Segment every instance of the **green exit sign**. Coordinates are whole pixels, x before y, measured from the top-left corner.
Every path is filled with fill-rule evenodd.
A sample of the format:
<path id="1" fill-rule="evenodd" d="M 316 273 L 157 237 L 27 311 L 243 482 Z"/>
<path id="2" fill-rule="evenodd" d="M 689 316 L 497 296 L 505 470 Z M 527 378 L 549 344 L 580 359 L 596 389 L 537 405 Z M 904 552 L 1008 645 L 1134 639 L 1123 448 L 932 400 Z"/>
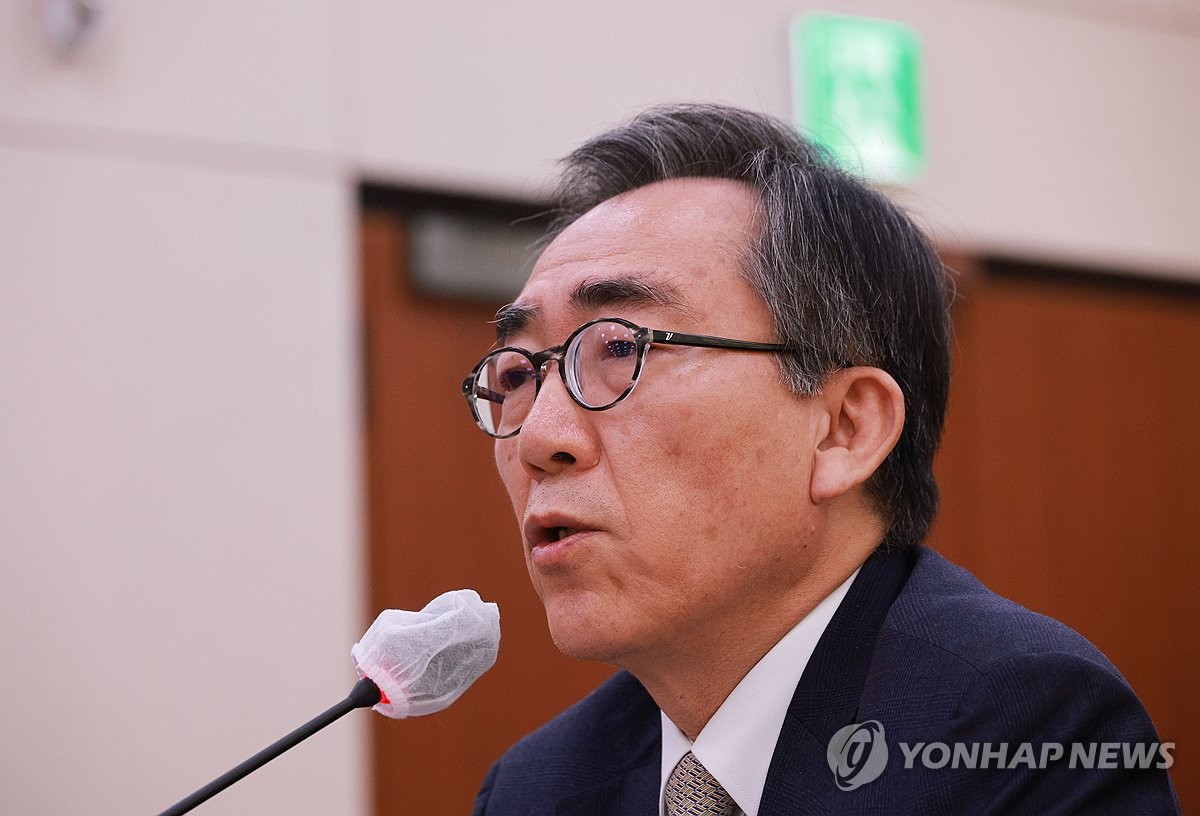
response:
<path id="1" fill-rule="evenodd" d="M 879 181 L 899 184 L 915 179 L 924 168 L 925 158 L 920 94 L 919 43 L 913 30 L 897 22 L 859 17 L 816 14 L 796 18 L 791 27 L 791 48 L 797 125 L 832 152 L 847 167 Z"/>

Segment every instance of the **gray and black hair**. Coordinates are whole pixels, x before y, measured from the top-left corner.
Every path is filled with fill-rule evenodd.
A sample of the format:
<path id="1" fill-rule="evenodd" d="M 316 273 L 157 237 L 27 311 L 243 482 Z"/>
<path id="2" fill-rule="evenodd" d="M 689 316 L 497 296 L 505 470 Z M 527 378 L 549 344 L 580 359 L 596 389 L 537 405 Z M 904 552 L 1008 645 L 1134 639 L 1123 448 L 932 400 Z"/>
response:
<path id="1" fill-rule="evenodd" d="M 898 383 L 905 398 L 906 420 L 898 444 L 867 483 L 867 495 L 888 523 L 884 547 L 912 547 L 923 540 L 937 511 L 938 493 L 931 466 L 942 428 L 948 392 L 950 331 L 948 309 L 953 285 L 927 237 L 896 204 L 835 164 L 827 154 L 780 120 L 741 109 L 706 103 L 654 107 L 579 147 L 564 160 L 546 241 L 552 240 L 573 221 L 606 199 L 654 182 L 685 177 L 709 177 L 743 181 L 759 191 L 762 233 L 745 276 L 770 308 L 778 341 L 790 347 L 782 356 L 783 381 L 799 396 L 816 395 L 829 373 L 847 365 L 871 365 L 887 371 Z"/>

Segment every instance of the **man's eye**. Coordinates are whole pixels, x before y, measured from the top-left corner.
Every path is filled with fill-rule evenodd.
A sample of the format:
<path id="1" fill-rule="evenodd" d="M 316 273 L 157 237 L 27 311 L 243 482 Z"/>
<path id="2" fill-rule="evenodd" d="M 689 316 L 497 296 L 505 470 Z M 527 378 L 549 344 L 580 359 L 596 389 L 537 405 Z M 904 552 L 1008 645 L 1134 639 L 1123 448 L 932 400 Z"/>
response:
<path id="1" fill-rule="evenodd" d="M 636 342 L 632 340 L 610 340 L 605 343 L 603 351 L 605 357 L 612 358 L 623 358 L 636 354 Z"/>
<path id="2" fill-rule="evenodd" d="M 511 392 L 533 380 L 533 371 L 526 367 L 515 367 L 498 372 L 497 384 L 502 391 L 507 392 Z"/>

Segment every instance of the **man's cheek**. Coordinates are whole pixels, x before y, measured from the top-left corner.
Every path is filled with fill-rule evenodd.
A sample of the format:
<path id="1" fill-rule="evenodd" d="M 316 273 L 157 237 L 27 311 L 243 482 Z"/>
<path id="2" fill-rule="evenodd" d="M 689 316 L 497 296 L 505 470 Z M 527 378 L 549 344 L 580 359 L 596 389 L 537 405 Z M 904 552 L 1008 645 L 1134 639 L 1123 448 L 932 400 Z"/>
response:
<path id="1" fill-rule="evenodd" d="M 494 444 L 494 460 L 501 478 L 507 483 L 508 476 L 511 465 L 515 464 L 516 447 L 511 439 L 497 440 Z"/>
<path id="2" fill-rule="evenodd" d="M 523 520 L 524 510 L 527 503 L 528 493 L 528 479 L 516 457 L 516 450 L 514 445 L 497 444 L 495 456 L 498 471 L 519 522 Z"/>

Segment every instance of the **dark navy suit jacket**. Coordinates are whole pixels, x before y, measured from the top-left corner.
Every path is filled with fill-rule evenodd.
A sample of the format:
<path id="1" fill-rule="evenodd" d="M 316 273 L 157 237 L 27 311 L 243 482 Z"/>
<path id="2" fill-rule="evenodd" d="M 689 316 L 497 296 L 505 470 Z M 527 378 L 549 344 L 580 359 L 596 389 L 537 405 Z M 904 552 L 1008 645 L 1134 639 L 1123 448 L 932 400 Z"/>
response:
<path id="1" fill-rule="evenodd" d="M 1179 806 L 1159 752 L 1146 769 L 1068 767 L 1072 743 L 1158 743 L 1151 720 L 1122 676 L 1098 650 L 1070 628 L 991 593 L 971 574 L 924 548 L 909 552 L 875 553 L 865 564 L 819 642 L 794 693 L 769 770 L 759 813 L 763 816 L 836 813 L 1177 814 Z M 476 800 L 476 816 L 619 814 L 656 816 L 659 787 L 661 731 L 659 708 L 631 675 L 620 671 L 585 699 L 515 745 L 491 769 Z M 849 792 L 838 788 L 826 754 L 831 738 L 841 727 L 870 720 L 881 723 L 889 752 L 883 774 Z M 918 743 L 974 743 L 1009 744 L 1004 761 L 992 756 L 989 769 L 927 767 L 918 754 L 907 769 L 902 742 L 910 749 Z M 1064 757 L 1038 769 L 1021 760 L 1013 769 L 994 767 L 1014 760 L 1020 743 L 1031 742 L 1039 755 L 1044 744 L 1064 745 Z M 941 750 L 929 754 L 937 765 Z"/>

